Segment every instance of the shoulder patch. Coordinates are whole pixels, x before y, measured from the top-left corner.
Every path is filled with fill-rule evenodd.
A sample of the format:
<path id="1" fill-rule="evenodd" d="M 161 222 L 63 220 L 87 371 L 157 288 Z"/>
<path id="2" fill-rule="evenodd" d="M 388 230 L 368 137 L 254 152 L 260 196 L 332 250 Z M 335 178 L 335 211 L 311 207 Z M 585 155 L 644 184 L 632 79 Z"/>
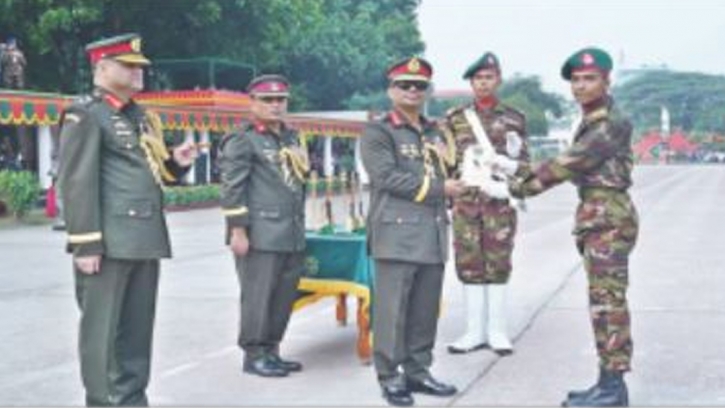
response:
<path id="1" fill-rule="evenodd" d="M 586 122 L 591 123 L 599 121 L 605 119 L 609 116 L 609 112 L 608 109 L 604 108 L 600 108 L 586 115 L 585 118 Z"/>
<path id="2" fill-rule="evenodd" d="M 517 120 L 524 121 L 524 123 L 526 119 L 526 115 L 521 111 L 508 105 L 503 104 L 504 110 L 506 114 L 516 118 Z"/>
<path id="3" fill-rule="evenodd" d="M 462 114 L 465 109 L 470 107 L 471 106 L 470 102 L 469 104 L 465 104 L 454 107 L 451 108 L 447 110 L 445 116 L 450 119 L 451 117 Z"/>

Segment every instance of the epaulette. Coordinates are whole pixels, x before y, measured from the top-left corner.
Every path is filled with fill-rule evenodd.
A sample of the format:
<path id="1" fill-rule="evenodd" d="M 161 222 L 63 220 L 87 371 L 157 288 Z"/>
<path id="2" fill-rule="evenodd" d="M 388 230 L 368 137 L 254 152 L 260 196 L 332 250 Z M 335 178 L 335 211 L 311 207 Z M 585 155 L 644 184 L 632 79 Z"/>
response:
<path id="1" fill-rule="evenodd" d="M 505 104 L 502 104 L 503 107 L 505 112 L 510 115 L 516 117 L 516 119 L 522 121 L 520 122 L 525 123 L 526 119 L 526 115 L 521 111 L 515 108 Z"/>
<path id="2" fill-rule="evenodd" d="M 73 99 L 73 104 L 82 105 L 87 105 L 95 101 L 97 99 L 93 97 L 93 96 L 89 94 L 84 94 L 86 95 L 80 95 Z"/>
<path id="3" fill-rule="evenodd" d="M 597 109 L 590 113 L 586 115 L 584 119 L 588 123 L 592 123 L 605 119 L 609 116 L 609 110 L 606 106 L 601 108 Z"/>
<path id="4" fill-rule="evenodd" d="M 463 112 L 463 111 L 471 106 L 470 102 L 469 104 L 464 104 L 448 109 L 445 115 L 446 118 L 450 118 L 453 116 L 464 113 Z"/>

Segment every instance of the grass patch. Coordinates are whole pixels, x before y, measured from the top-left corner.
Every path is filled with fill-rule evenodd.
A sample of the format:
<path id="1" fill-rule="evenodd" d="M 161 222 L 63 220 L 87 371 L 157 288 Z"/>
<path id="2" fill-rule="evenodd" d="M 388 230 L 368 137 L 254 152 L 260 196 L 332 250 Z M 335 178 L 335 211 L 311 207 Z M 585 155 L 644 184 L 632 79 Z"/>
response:
<path id="1" fill-rule="evenodd" d="M 53 219 L 46 217 L 44 209 L 38 208 L 29 211 L 22 219 L 18 220 L 11 215 L 7 214 L 1 217 L 0 218 L 0 229 L 9 229 L 30 226 L 48 225 L 49 226 L 53 223 Z"/>

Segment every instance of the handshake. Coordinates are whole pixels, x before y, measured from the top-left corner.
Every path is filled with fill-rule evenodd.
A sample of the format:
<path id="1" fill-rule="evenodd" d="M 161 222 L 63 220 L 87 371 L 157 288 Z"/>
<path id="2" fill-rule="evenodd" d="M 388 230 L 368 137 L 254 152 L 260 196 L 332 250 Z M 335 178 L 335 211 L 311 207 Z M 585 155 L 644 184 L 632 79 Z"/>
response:
<path id="1" fill-rule="evenodd" d="M 491 197 L 499 199 L 506 199 L 510 197 L 507 180 L 507 178 L 515 174 L 519 165 L 517 161 L 503 155 L 488 152 L 483 148 L 477 145 L 469 147 L 464 153 L 461 171 L 461 179 L 468 187 L 476 187 Z"/>

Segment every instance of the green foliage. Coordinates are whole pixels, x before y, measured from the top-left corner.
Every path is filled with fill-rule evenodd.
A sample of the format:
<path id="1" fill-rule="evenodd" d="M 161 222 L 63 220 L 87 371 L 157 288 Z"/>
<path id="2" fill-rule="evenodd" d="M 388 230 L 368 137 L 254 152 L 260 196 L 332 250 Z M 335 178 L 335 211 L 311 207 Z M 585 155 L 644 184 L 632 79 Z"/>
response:
<path id="1" fill-rule="evenodd" d="M 220 189 L 219 185 L 213 184 L 209 184 L 205 185 L 168 187 L 164 189 L 164 204 L 167 206 L 173 206 L 182 207 L 194 204 L 205 204 L 218 202 L 220 198 Z"/>
<path id="2" fill-rule="evenodd" d="M 659 129 L 661 120 L 661 106 L 665 107 L 669 110 L 672 129 L 681 129 L 686 132 L 725 132 L 725 76 L 667 71 L 655 71 L 647 73 L 643 73 L 613 89 L 614 96 L 619 105 L 631 119 L 638 134 L 653 128 Z"/>
<path id="3" fill-rule="evenodd" d="M 23 218 L 35 205 L 41 190 L 40 185 L 36 177 L 33 173 L 25 171 L 0 171 L 0 199 L 6 203 L 9 210 L 17 219 Z"/>
<path id="4" fill-rule="evenodd" d="M 421 0 L 262 0 L 0 0 L 0 36 L 12 33 L 21 40 L 21 46 L 29 60 L 29 84 L 38 90 L 72 93 L 87 91 L 90 83 L 89 69 L 83 49 L 84 45 L 100 38 L 127 32 L 137 32 L 144 36 L 144 52 L 156 60 L 213 57 L 236 61 L 255 67 L 257 73 L 279 72 L 287 75 L 293 83 L 292 109 L 341 109 L 344 102 L 357 92 L 364 94 L 379 90 L 384 85 L 384 70 L 393 60 L 422 52 L 424 47 L 417 26 L 416 8 Z M 203 66 L 190 67 L 188 72 L 165 72 L 157 67 L 153 74 L 153 81 L 195 83 L 205 87 Z M 219 88 L 243 90 L 253 72 L 229 68 L 228 72 L 220 72 Z"/>
<path id="5" fill-rule="evenodd" d="M 544 136 L 548 134 L 549 128 L 547 117 L 547 112 L 555 118 L 561 117 L 565 112 L 565 102 L 563 97 L 557 94 L 544 91 L 539 78 L 535 76 L 517 76 L 504 82 L 499 90 L 498 94 L 502 101 L 515 108 L 521 111 L 526 115 L 528 132 L 531 136 Z"/>
<path id="6" fill-rule="evenodd" d="M 528 133 L 533 136 L 543 136 L 548 134 L 549 126 L 547 114 L 555 118 L 559 118 L 565 114 L 566 103 L 563 97 L 557 94 L 543 91 L 539 77 L 517 76 L 501 84 L 498 93 L 499 98 L 505 103 L 521 111 L 526 115 L 527 121 Z M 442 100 L 433 98 L 429 101 L 428 112 L 430 116 L 438 117 L 443 116 L 448 109 L 470 102 L 470 98 L 457 98 Z"/>

